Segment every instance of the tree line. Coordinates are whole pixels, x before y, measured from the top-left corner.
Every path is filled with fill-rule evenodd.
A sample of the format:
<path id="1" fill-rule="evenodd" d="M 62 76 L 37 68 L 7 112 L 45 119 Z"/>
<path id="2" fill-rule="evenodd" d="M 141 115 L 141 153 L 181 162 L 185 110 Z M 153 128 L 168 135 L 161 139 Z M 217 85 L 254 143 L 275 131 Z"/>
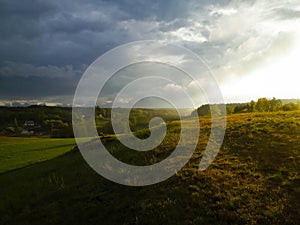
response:
<path id="1" fill-rule="evenodd" d="M 72 120 L 72 108 L 68 107 L 31 106 L 27 107 L 0 107 L 0 134 L 16 136 L 24 135 L 45 135 L 53 137 L 73 137 Z M 284 104 L 282 100 L 273 98 L 274 99 L 260 98 L 256 101 L 252 101 L 248 103 L 237 103 L 225 104 L 203 105 L 193 112 L 191 116 L 205 116 L 213 114 L 221 115 L 239 113 L 264 112 L 289 111 L 300 110 L 300 102 L 288 102 Z M 130 111 L 129 123 L 131 131 L 136 131 L 140 129 L 148 128 L 150 120 L 155 117 L 163 118 L 165 122 L 179 119 L 176 109 L 145 109 L 135 108 Z M 97 106 L 95 109 L 95 120 L 98 132 L 98 133 L 109 134 L 113 133 L 111 122 L 111 108 L 101 108 Z M 118 123 L 120 127 L 124 127 L 125 131 L 127 121 L 120 119 Z M 30 121 L 34 124 L 30 126 L 26 125 L 26 121 Z M 116 109 L 117 113 L 121 114 L 123 109 Z"/>
<path id="2" fill-rule="evenodd" d="M 64 107 L 54 107 L 33 105 L 28 107 L 0 107 L 0 133 L 7 135 L 17 136 L 26 135 L 49 135 L 52 137 L 73 137 L 72 122 L 72 108 Z M 26 121 L 32 122 L 33 123 L 27 126 Z"/>
<path id="3" fill-rule="evenodd" d="M 265 98 L 260 98 L 256 101 L 252 101 L 248 103 L 241 103 L 219 104 L 210 104 L 212 105 L 206 104 L 199 107 L 199 108 L 192 112 L 192 116 L 204 116 L 211 115 L 213 110 L 213 115 L 219 115 L 232 114 L 241 113 L 264 112 L 288 111 L 300 110 L 300 103 L 299 101 L 295 102 L 289 102 L 285 104 L 279 99 L 274 98 L 270 99 L 270 100 L 264 97 Z"/>
<path id="4" fill-rule="evenodd" d="M 35 106 L 23 107 L 0 107 L 0 135 L 14 136 L 33 135 L 44 135 L 52 137 L 73 137 L 72 120 L 72 108 L 68 107 L 54 107 L 34 105 Z M 160 117 L 167 121 L 176 120 L 180 119 L 175 109 L 145 109 L 133 108 L 130 112 L 129 122 L 131 130 L 135 131 L 143 128 L 147 128 L 151 119 L 155 117 Z M 102 108 L 96 105 L 95 110 L 95 120 L 98 132 L 99 133 L 112 134 L 113 132 L 111 121 L 111 108 Z M 127 121 L 121 119 L 118 122 L 119 126 L 125 129 Z M 116 112 L 122 114 L 122 108 L 116 110 Z M 33 124 L 29 126 L 26 124 L 29 120 Z M 90 108 L 86 108 L 87 110 L 91 110 Z"/>

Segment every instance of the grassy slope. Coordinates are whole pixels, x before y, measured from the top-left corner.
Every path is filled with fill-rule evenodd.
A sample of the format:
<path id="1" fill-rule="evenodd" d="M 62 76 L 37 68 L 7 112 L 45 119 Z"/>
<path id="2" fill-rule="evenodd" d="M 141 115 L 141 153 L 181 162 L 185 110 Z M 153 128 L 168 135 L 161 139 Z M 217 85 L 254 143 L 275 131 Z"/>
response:
<path id="1" fill-rule="evenodd" d="M 300 112 L 291 112 L 287 113 L 245 114 L 228 116 L 228 128 L 223 146 L 213 164 L 205 172 L 198 172 L 197 167 L 209 133 L 209 118 L 200 118 L 203 131 L 196 152 L 188 165 L 167 181 L 149 187 L 128 187 L 119 185 L 106 180 L 93 172 L 84 161 L 77 150 L 69 152 L 64 155 L 54 159 L 0 175 L 0 224 L 298 224 L 300 216 L 299 210 L 300 186 L 300 154 L 299 150 L 300 140 Z M 124 161 L 136 161 L 136 157 L 144 161 L 151 161 L 154 155 L 160 158 L 167 156 L 163 151 L 171 146 L 172 142 L 165 141 L 163 146 L 145 157 L 134 156 L 132 152 L 128 154 L 120 154 L 115 147 L 120 145 L 111 141 L 108 146 L 114 154 Z M 170 125 L 172 131 L 171 136 L 175 141 L 178 126 L 174 123 Z"/>
<path id="2" fill-rule="evenodd" d="M 74 147 L 75 143 L 75 139 L 62 139 L 40 138 L 4 137 L 0 137 L 0 173 L 10 170 L 23 167 L 34 163 L 43 161 L 54 158 L 69 151 Z"/>

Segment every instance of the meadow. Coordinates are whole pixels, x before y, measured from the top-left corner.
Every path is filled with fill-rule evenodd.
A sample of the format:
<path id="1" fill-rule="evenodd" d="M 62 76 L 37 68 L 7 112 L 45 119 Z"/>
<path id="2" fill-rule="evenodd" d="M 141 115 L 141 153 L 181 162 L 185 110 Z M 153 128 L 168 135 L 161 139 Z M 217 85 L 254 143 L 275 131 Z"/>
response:
<path id="1" fill-rule="evenodd" d="M 72 138 L 66 138 L 62 139 L 54 138 L 46 138 L 24 137 L 0 137 L 0 173 L 30 165 L 39 162 L 47 160 L 52 159 L 69 151 L 75 146 L 75 140 Z"/>
<path id="2" fill-rule="evenodd" d="M 130 187 L 117 184 L 104 179 L 93 171 L 83 159 L 77 148 L 55 158 L 0 174 L 0 224 L 106 224 L 121 224 L 125 225 L 134 224 L 252 224 L 299 224 L 300 212 L 300 111 L 285 112 L 249 113 L 229 115 L 227 119 L 227 128 L 224 141 L 219 153 L 212 165 L 206 170 L 202 172 L 198 171 L 198 165 L 206 145 L 210 132 L 210 117 L 191 118 L 187 122 L 196 122 L 200 119 L 201 131 L 198 145 L 192 158 L 184 168 L 166 181 L 154 185 L 142 187 Z M 121 161 L 142 165 L 154 163 L 163 159 L 171 152 L 178 140 L 181 123 L 174 121 L 167 124 L 168 128 L 167 137 L 160 146 L 150 152 L 138 153 L 130 150 L 121 145 L 113 136 L 109 137 L 109 141 L 103 141 L 111 153 Z M 147 137 L 149 130 L 139 131 L 136 135 L 142 138 Z M 69 145 L 64 147 L 71 149 L 71 138 Z M 45 151 L 55 151 L 55 147 Z M 4 166 L 4 168 L 12 168 L 15 166 Z M 41 146 L 41 152 L 46 150 Z M 7 139 L 8 145 L 11 139 Z M 65 145 L 61 143 L 57 147 Z"/>

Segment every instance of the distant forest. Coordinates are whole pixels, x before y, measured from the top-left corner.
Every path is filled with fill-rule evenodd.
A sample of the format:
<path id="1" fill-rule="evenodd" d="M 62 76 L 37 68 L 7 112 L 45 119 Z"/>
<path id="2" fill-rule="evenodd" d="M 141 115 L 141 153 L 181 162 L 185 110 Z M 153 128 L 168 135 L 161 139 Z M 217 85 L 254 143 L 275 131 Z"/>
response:
<path id="1" fill-rule="evenodd" d="M 43 135 L 48 135 L 54 137 L 73 137 L 72 122 L 72 108 L 64 107 L 56 107 L 40 106 L 35 105 L 27 107 L 0 107 L 0 131 L 2 135 L 10 136 Z"/>
<path id="2" fill-rule="evenodd" d="M 66 138 L 69 137 L 73 137 L 72 120 L 72 107 L 54 107 L 33 105 L 28 107 L 0 107 L 0 134 L 7 136 L 45 136 Z M 288 111 L 300 110 L 300 102 L 296 100 L 291 101 L 285 100 L 261 98 L 256 101 L 252 101 L 248 103 L 232 103 L 224 105 L 219 104 L 211 105 L 206 104 L 199 107 L 199 108 L 192 112 L 191 116 L 211 116 L 211 110 L 214 110 L 214 114 L 220 115 L 240 113 L 263 112 Z M 132 131 L 136 131 L 142 129 L 147 128 L 151 119 L 155 117 L 162 117 L 166 122 L 180 119 L 175 109 L 143 109 L 135 108 L 131 110 L 129 121 L 130 126 Z M 95 109 L 95 120 L 97 128 L 99 134 L 114 134 L 110 121 L 111 113 L 111 108 L 101 108 L 97 106 Z M 119 120 L 119 124 L 126 123 L 126 121 Z M 226 112 L 222 109 L 226 108 Z"/>
<path id="3" fill-rule="evenodd" d="M 57 107 L 41 106 L 33 105 L 35 106 L 23 107 L 0 107 L 0 134 L 7 136 L 45 136 L 66 138 L 73 137 L 72 120 L 72 108 L 68 107 Z M 162 117 L 166 122 L 179 119 L 176 109 L 142 109 L 136 108 L 131 110 L 129 123 L 132 131 L 136 131 L 148 127 L 150 120 L 155 117 Z M 105 133 L 106 134 L 113 134 L 113 130 L 110 122 L 111 112 L 111 108 L 101 108 L 97 106 L 95 109 L 95 120 L 97 128 L 99 134 Z M 119 121 L 119 124 L 125 123 L 127 121 Z M 118 109 L 117 112 L 123 109 Z"/>
<path id="4" fill-rule="evenodd" d="M 252 101 L 248 103 L 232 103 L 224 105 L 225 104 L 215 104 L 211 105 L 207 104 L 200 106 L 199 108 L 192 112 L 192 116 L 208 116 L 212 114 L 211 110 L 213 110 L 214 115 L 218 115 L 218 114 L 222 115 L 229 114 L 243 113 L 262 112 L 290 111 L 299 110 L 300 108 L 300 101 L 298 100 L 282 100 L 274 98 L 269 100 L 266 98 L 260 98 L 256 101 Z M 223 110 L 226 109 L 226 112 Z"/>

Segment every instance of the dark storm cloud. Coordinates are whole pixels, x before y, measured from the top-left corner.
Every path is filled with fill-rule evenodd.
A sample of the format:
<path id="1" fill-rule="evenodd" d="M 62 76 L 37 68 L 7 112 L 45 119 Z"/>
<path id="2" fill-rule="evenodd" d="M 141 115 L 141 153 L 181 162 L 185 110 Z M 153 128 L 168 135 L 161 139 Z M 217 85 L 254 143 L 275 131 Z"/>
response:
<path id="1" fill-rule="evenodd" d="M 157 0 L 152 1 L 136 0 L 132 1 L 128 0 L 120 1 L 121 4 L 119 4 L 120 9 L 126 12 L 129 12 L 129 15 L 133 15 L 137 19 L 152 19 L 168 21 L 172 20 L 175 18 L 182 18 L 188 16 L 188 6 L 191 1 L 171 0 L 164 0 L 166 1 Z"/>
<path id="2" fill-rule="evenodd" d="M 0 77 L 0 96 L 5 99 L 19 99 L 17 98 L 25 99 L 46 98 L 49 96 L 60 96 L 67 95 L 74 92 L 76 87 L 76 81 L 66 78 L 62 78 L 56 79 L 58 78 L 45 77 L 41 78 L 41 77 Z"/>
<path id="3" fill-rule="evenodd" d="M 171 30 L 186 25 L 185 19 L 189 16 L 191 9 L 196 10 L 200 13 L 205 4 L 211 4 L 218 1 L 201 1 L 201 3 L 194 1 L 168 0 L 164 1 L 156 0 L 152 1 L 136 0 L 114 1 L 101 1 L 97 0 L 79 1 L 74 0 L 56 1 L 48 1 L 36 0 L 28 1 L 4 0 L 0 2 L 0 25 L 1 29 L 0 44 L 0 61 L 11 61 L 27 63 L 35 65 L 46 65 L 51 64 L 63 66 L 67 64 L 73 64 L 74 66 L 82 64 L 89 64 L 98 56 L 104 52 L 120 44 L 148 37 L 142 30 L 131 30 L 134 28 L 126 26 L 127 22 L 133 23 L 155 21 L 162 23 L 160 28 L 162 32 Z M 146 23 L 143 27 L 147 27 Z M 159 33 L 159 29 L 155 32 Z M 154 38 L 150 36 L 147 38 Z"/>
<path id="4" fill-rule="evenodd" d="M 105 52 L 119 45 L 133 41 L 149 39 L 161 39 L 185 45 L 200 55 L 209 62 L 212 67 L 220 68 L 220 74 L 224 74 L 223 68 L 230 68 L 234 71 L 236 64 L 244 65 L 257 57 L 256 53 L 266 51 L 266 47 L 278 36 L 274 30 L 283 28 L 276 28 L 278 20 L 292 20 L 299 17 L 299 12 L 296 8 L 281 1 L 270 1 L 260 0 L 265 4 L 257 4 L 261 1 L 231 0 L 154 0 L 150 1 L 142 0 L 124 0 L 120 1 L 100 0 L 55 0 L 51 1 L 41 0 L 0 0 L 0 99 L 6 97 L 13 96 L 21 98 L 25 97 L 44 96 L 72 95 L 79 79 L 87 66 Z M 265 28 L 263 20 L 276 24 L 268 34 L 261 34 Z M 239 59 L 247 59 L 246 63 Z M 270 38 L 268 42 L 261 41 Z M 232 73 L 231 69 L 225 73 Z M 274 35 L 269 38 L 269 33 Z"/>
<path id="5" fill-rule="evenodd" d="M 109 30 L 113 28 L 116 20 L 119 20 L 118 15 L 123 15 L 114 6 L 109 7 L 106 3 L 98 1 L 97 5 L 86 2 L 80 5 L 74 1 L 66 1 L 62 2 L 58 1 L 28 1 L 1 1 L 0 25 L 1 27 L 0 60 L 30 63 L 36 65 L 54 64 L 57 65 L 90 63 L 95 57 L 115 44 L 114 38 L 104 35 Z"/>
<path id="6" fill-rule="evenodd" d="M 89 0 L 84 2 L 71 0 L 63 1 L 50 1 L 34 0 L 28 1 L 2 0 L 0 4 L 0 25 L 1 29 L 0 42 L 0 81 L 1 96 L 17 96 L 21 97 L 37 95 L 62 94 L 71 93 L 80 76 L 84 72 L 83 65 L 89 64 L 106 51 L 120 44 L 145 38 L 140 35 L 152 32 L 148 27 L 147 21 L 171 21 L 177 18 L 175 22 L 164 25 L 163 32 L 186 25 L 179 19 L 187 16 L 189 4 L 183 1 L 142 1 L 138 0 L 132 1 L 109 1 Z M 76 72 L 65 69 L 68 65 L 72 66 Z M 54 82 L 53 78 L 59 78 L 59 82 Z M 63 85 L 68 81 L 67 88 Z M 73 79 L 72 85 L 69 83 Z M 15 89 L 17 84 L 19 88 Z"/>
<path id="7" fill-rule="evenodd" d="M 0 25 L 1 29 L 0 42 L 0 94 L 1 98 L 7 98 L 11 97 L 22 98 L 38 96 L 61 95 L 72 94 L 80 77 L 84 71 L 84 65 L 89 64 L 96 58 L 104 52 L 117 45 L 123 37 L 119 35 L 117 22 L 129 16 L 120 11 L 117 6 L 109 2 L 101 1 L 85 1 L 84 3 L 79 1 L 25 1 L 5 0 L 0 2 Z"/>

